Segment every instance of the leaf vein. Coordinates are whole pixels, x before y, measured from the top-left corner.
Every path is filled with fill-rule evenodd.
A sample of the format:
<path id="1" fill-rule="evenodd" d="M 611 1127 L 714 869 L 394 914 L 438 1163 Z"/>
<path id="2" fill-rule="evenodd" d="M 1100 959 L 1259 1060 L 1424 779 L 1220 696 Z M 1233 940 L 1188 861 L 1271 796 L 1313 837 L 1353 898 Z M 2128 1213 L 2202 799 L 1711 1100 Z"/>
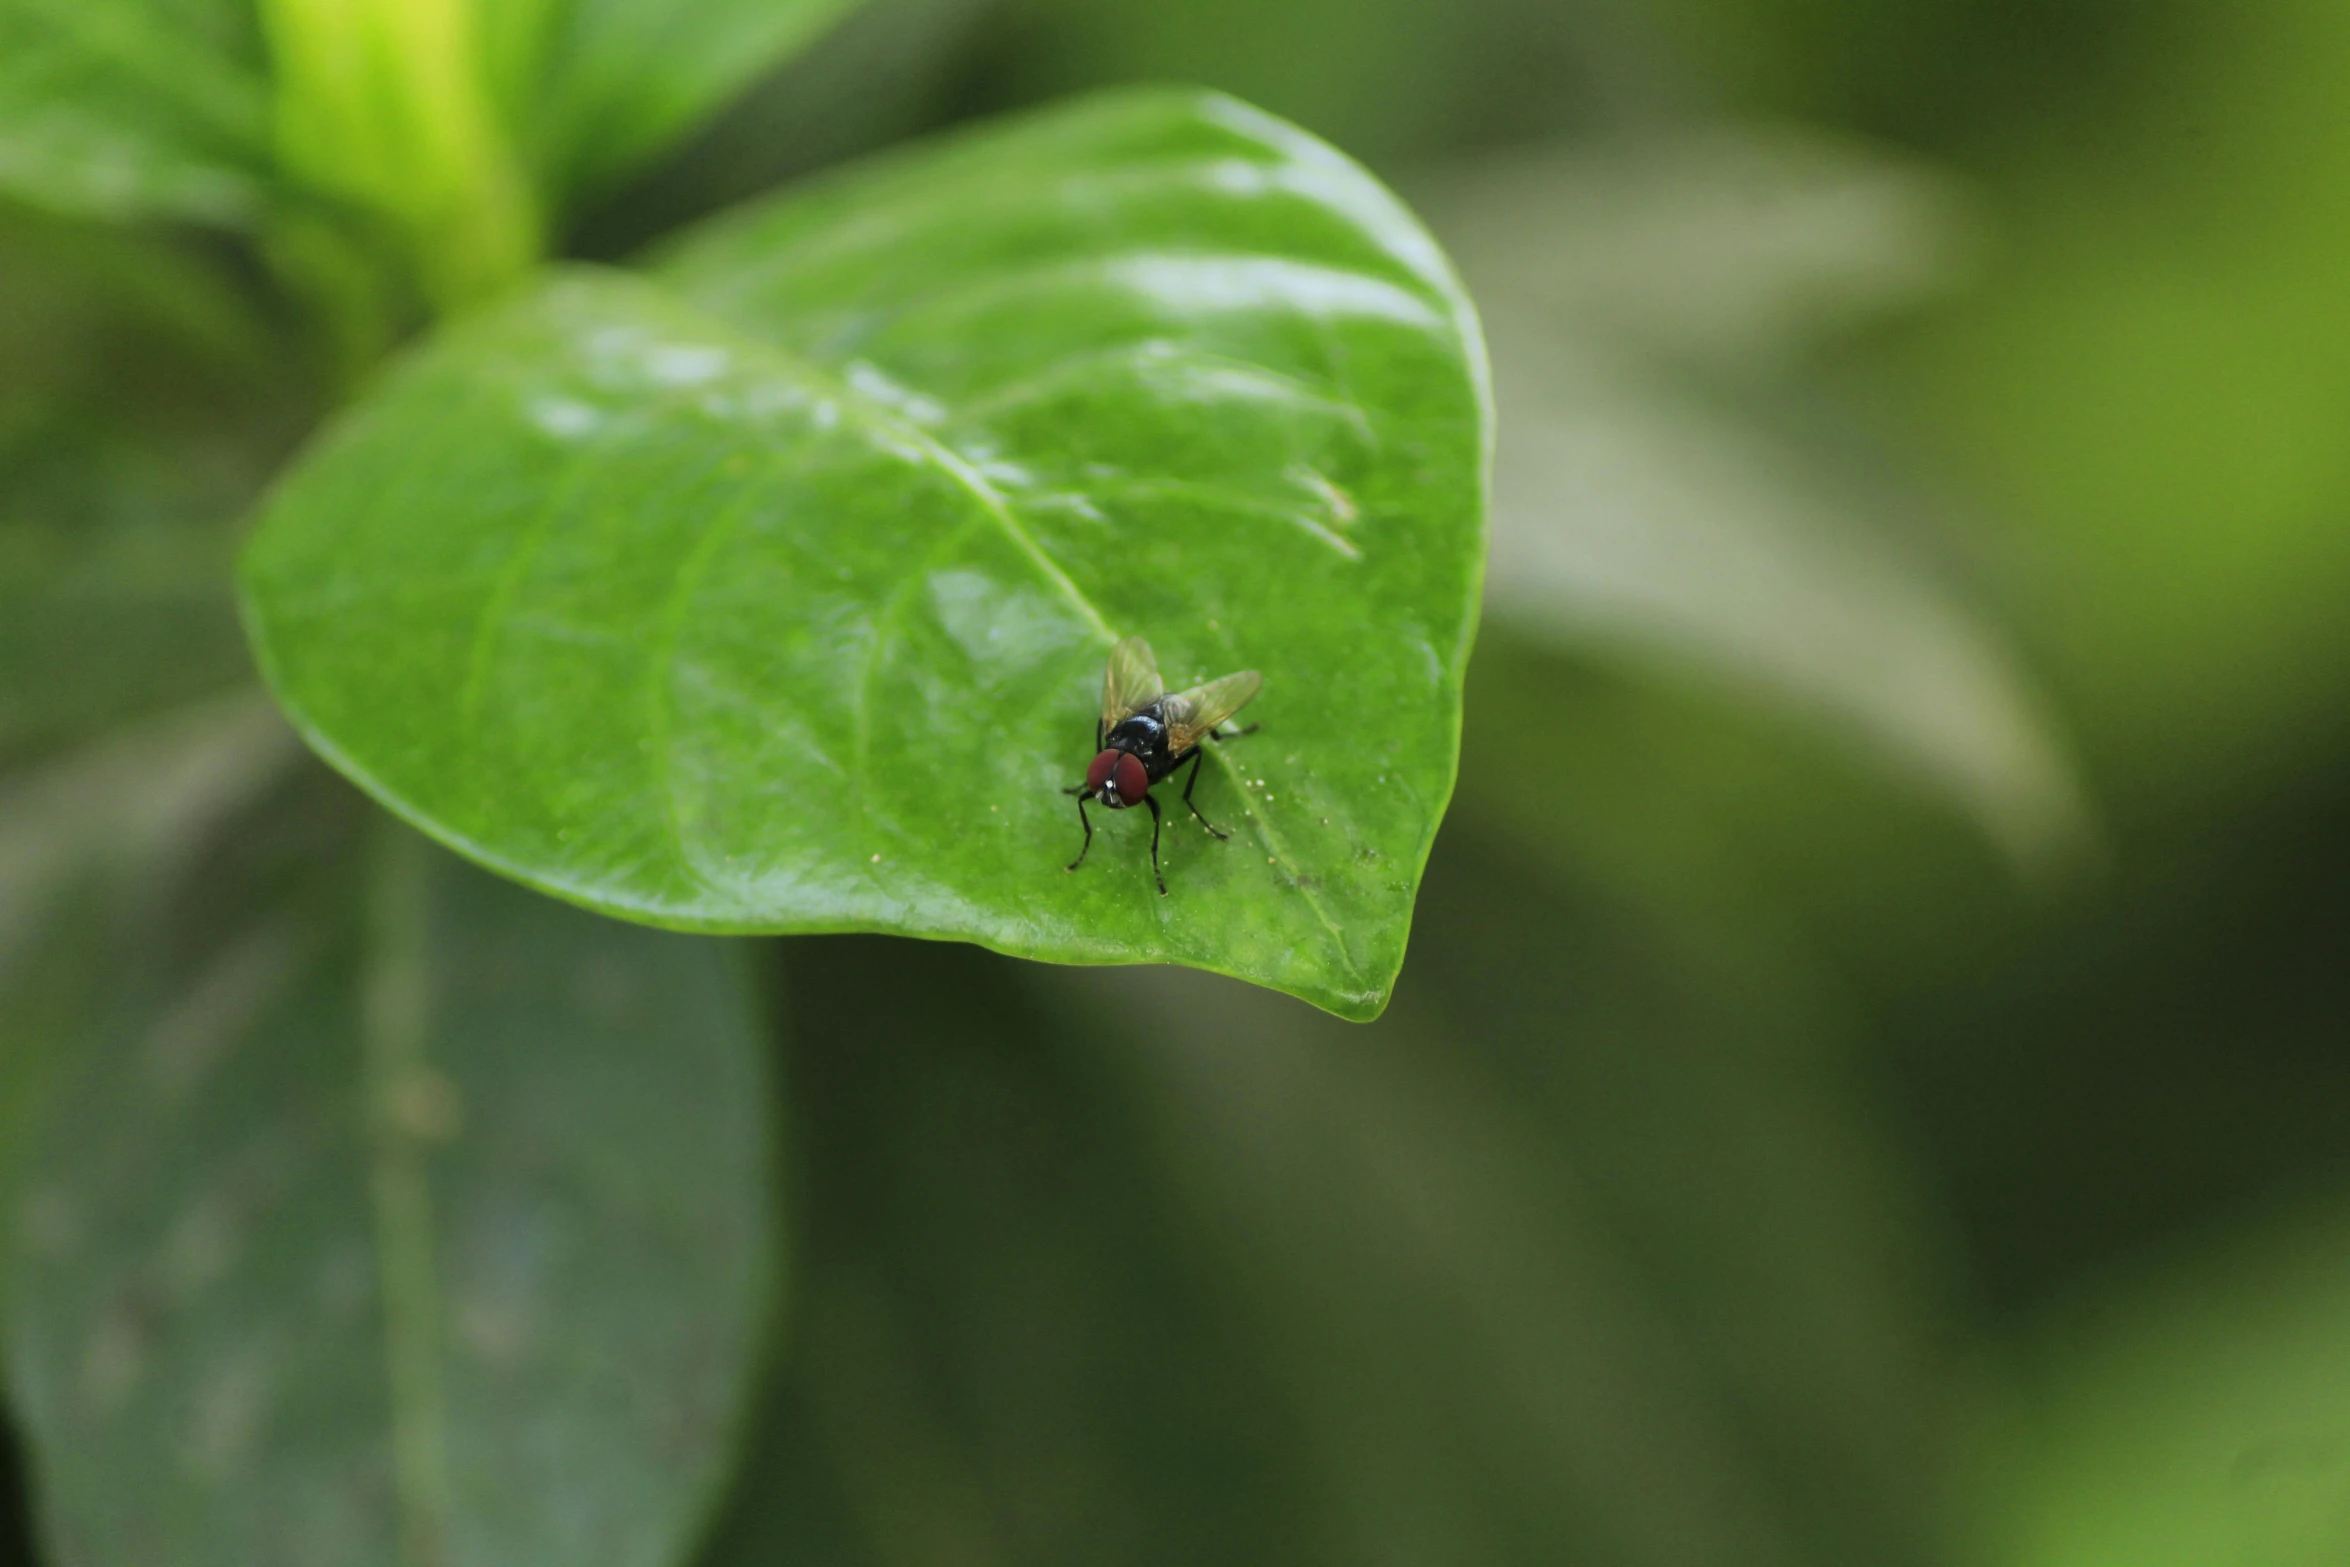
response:
<path id="1" fill-rule="evenodd" d="M 499 635 L 508 623 L 525 579 L 546 547 L 564 507 L 596 455 L 592 449 L 582 448 L 568 453 L 557 476 L 509 558 L 500 567 L 469 641 L 466 679 L 459 697 L 460 739 L 478 756 L 481 720 Z"/>
<path id="2" fill-rule="evenodd" d="M 1339 961 L 1354 980 L 1360 983 L 1365 977 L 1347 944 L 1339 925 L 1332 919 L 1322 899 L 1292 868 L 1289 881 L 1331 938 Z M 1273 827 L 1265 801 L 1259 798 L 1247 812 L 1260 839 L 1283 866 L 1291 866 L 1288 853 Z M 1245 775 L 1220 743 L 1211 750 L 1214 759 L 1239 789 L 1242 800 L 1248 799 Z"/>
<path id="3" fill-rule="evenodd" d="M 679 564 L 662 608 L 657 643 L 648 661 L 648 718 L 655 785 L 663 802 L 664 817 L 679 867 L 698 887 L 710 885 L 688 850 L 673 753 L 675 685 L 685 616 L 705 575 L 759 497 L 759 480 L 745 484 L 741 495 L 714 518 Z M 771 474 L 782 458 L 765 470 Z"/>

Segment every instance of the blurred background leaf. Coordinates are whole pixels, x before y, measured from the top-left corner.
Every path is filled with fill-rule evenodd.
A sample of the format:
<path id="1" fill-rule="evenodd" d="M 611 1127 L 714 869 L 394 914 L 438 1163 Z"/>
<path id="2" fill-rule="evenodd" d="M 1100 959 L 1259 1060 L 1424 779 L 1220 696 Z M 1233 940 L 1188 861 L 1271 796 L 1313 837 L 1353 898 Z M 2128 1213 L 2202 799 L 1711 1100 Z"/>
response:
<path id="1" fill-rule="evenodd" d="M 235 522 L 291 442 L 304 392 L 253 295 L 219 257 L 201 247 L 0 213 L 0 516 L 0 767 L 231 685 L 249 671 L 230 581 Z"/>
<path id="2" fill-rule="evenodd" d="M 248 809 L 294 766 L 300 745 L 256 690 L 151 720 L 48 766 L 18 773 L 0 784 L 0 1001 L 0 1211 L 13 1211 L 17 1180 L 42 1127 L 52 1072 L 73 1058 L 89 1017 L 107 991 L 107 931 L 124 901 L 136 902 L 155 881 L 184 875 L 209 833 Z M 13 1256 L 0 1270 L 0 1295 L 14 1279 Z"/>
<path id="3" fill-rule="evenodd" d="M 43 1528 L 52 1561 L 310 1562 L 348 1555 L 442 1563 L 668 1562 L 698 1533 L 705 1501 L 724 1472 L 774 1273 L 761 1035 L 727 948 L 603 922 L 478 875 L 395 829 L 362 889 L 347 840 L 367 824 L 356 799 L 307 770 L 173 873 L 155 874 L 106 938 L 115 957 L 74 1032 L 95 1037 L 72 1054 L 14 1218 L 23 1238 L 8 1338 L 10 1387 L 37 1449 Z"/>
<path id="4" fill-rule="evenodd" d="M 990 0 L 866 0 L 800 53 L 746 89 L 629 179 L 587 194 L 574 239 L 580 253 L 604 260 L 620 260 L 692 219 L 767 193 L 790 179 L 933 128 L 978 48 L 984 48 L 1001 10 Z"/>
<path id="5" fill-rule="evenodd" d="M 521 53 L 509 40 L 533 28 L 542 62 L 536 83 L 512 91 L 514 123 L 533 153 L 542 184 L 561 204 L 607 186 L 713 115 L 758 79 L 812 43 L 862 2 L 855 0 L 529 0 L 484 11 L 502 53 Z"/>
<path id="6" fill-rule="evenodd" d="M 267 90 L 253 13 L 241 0 L 7 0 L 0 4 L 0 193 L 54 211 L 118 220 L 158 217 L 227 225 L 250 221 L 263 201 L 267 164 Z"/>
<path id="7" fill-rule="evenodd" d="M 2076 783 L 2043 709 L 2009 650 L 1933 562 L 1935 507 L 1803 379 L 1804 356 L 1824 337 L 1942 289 L 1964 257 L 1964 225 L 1953 196 L 1916 167 L 1802 134 L 1721 127 L 1599 147 L 1574 143 L 1427 175 L 1430 211 L 1474 289 L 1492 338 L 1502 423 L 1489 599 L 1495 616 L 1542 640 L 1663 656 L 1823 711 L 1953 798 L 2022 862 L 2041 860 L 2082 827 Z"/>

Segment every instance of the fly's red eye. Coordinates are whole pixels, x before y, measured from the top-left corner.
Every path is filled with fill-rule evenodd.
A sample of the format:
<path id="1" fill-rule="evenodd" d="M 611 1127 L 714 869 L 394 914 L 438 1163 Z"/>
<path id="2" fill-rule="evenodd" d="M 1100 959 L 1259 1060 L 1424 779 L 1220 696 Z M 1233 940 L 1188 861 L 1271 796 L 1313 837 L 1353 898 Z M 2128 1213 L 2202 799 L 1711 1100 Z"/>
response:
<path id="1" fill-rule="evenodd" d="M 1090 794 L 1098 794 L 1110 777 L 1122 753 L 1106 749 L 1098 753 L 1089 766 L 1085 782 L 1086 791 Z"/>
<path id="2" fill-rule="evenodd" d="M 1148 775 L 1141 761 L 1129 753 L 1117 753 L 1114 774 L 1117 791 L 1124 802 L 1130 806 L 1141 801 L 1149 787 Z"/>

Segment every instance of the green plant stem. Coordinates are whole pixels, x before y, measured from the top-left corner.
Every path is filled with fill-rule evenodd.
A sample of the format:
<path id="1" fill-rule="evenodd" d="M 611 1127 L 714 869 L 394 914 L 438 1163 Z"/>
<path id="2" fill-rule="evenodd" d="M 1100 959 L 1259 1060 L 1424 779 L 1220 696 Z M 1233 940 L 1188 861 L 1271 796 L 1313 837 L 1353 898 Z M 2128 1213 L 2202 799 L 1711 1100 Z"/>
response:
<path id="1" fill-rule="evenodd" d="M 403 282 L 434 314 L 449 315 L 504 292 L 528 276 L 542 255 L 543 231 L 537 203 L 496 105 L 473 7 L 465 0 L 264 0 L 261 13 L 277 68 L 276 145 L 282 169 L 332 216 L 295 218 L 296 241 L 283 245 L 307 294 L 339 298 L 337 336 L 360 344 L 385 335 L 365 318 L 399 319 Z M 360 286 L 379 297 L 361 309 L 350 306 L 351 279 L 382 278 Z M 321 223 L 340 231 L 332 244 L 301 231 Z M 353 248 L 359 257 L 323 264 L 322 252 Z"/>

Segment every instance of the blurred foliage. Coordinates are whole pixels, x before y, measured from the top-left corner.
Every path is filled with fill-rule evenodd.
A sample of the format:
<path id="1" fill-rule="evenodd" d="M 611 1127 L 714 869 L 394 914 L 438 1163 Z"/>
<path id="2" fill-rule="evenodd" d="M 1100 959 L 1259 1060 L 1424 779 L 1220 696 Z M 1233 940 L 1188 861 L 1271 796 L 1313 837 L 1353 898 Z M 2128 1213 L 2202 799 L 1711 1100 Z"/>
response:
<path id="1" fill-rule="evenodd" d="M 843 940 L 794 950 L 785 965 L 804 1167 L 803 1322 L 734 1516 L 709 1560 L 1792 1563 L 1929 1561 L 1933 1433 L 1918 1310 L 1930 1229 L 1801 1006 L 1733 1007 L 1647 919 L 1601 899 L 1581 904 L 1510 867 L 1506 845 L 1455 828 L 1426 893 L 1415 962 L 1390 1018 L 1364 1033 L 1280 999 L 1188 973 L 1025 970 L 974 953 Z"/>
<path id="2" fill-rule="evenodd" d="M 301 386 L 273 356 L 267 321 L 233 272 L 201 244 L 139 239 L 19 213 L 0 216 L 0 466 L 0 668 L 0 765 L 208 692 L 241 678 L 246 669 L 228 576 L 236 517 L 290 443 Z"/>
<path id="3" fill-rule="evenodd" d="M 2033 1373 L 2050 1391 L 2036 1406 L 1988 1412 L 1983 1491 L 1998 1500 L 1979 1546 L 1988 1557 L 2029 1567 L 2152 1567 L 2237 1561 L 2303 1567 L 2339 1561 L 2350 1548 L 2350 1436 L 2341 1414 L 2350 1397 L 2350 1357 L 2341 1302 L 2350 1287 L 2350 1237 L 2337 1196 L 2276 1217 L 2247 1234 L 2175 1256 L 2084 1299 L 2065 1299 L 2027 1349 Z"/>
<path id="4" fill-rule="evenodd" d="M 769 951 L 790 1153 L 793 1288 L 756 1431 L 705 1562 L 1910 1562 L 2035 1567 L 2334 1561 L 2346 1542 L 2342 1212 L 2350 1105 L 2350 447 L 2343 442 L 2350 14 L 2332 0 L 1866 4 L 1861 0 L 880 0 L 552 230 L 611 257 L 724 202 L 919 128 L 1105 81 L 1184 78 L 1238 92 L 1366 157 L 1423 203 L 1489 303 L 1502 371 L 1508 533 L 1470 686 L 1462 778 L 1392 1014 L 1365 1031 L 1196 975 L 1033 970 L 968 950 L 822 937 Z M 234 522 L 321 399 L 315 326 L 233 245 L 10 212 L 0 224 L 0 1112 L 20 1150 L 50 1068 L 85 1048 L 89 1003 L 142 973 L 102 940 L 277 776 L 235 733 L 237 661 L 221 575 Z M 32 123 L 102 176 L 58 192 L 16 178 L 39 138 L 0 136 L 0 184 L 49 209 L 242 221 L 268 137 L 237 84 L 257 45 L 238 33 L 185 100 L 102 79 L 85 112 Z M 0 52 L 0 110 L 59 77 L 55 54 Z M 205 115 L 202 159 L 148 160 L 144 130 Z"/>
<path id="5" fill-rule="evenodd" d="M 1816 342 L 1938 290 L 1964 259 L 1965 229 L 1953 198 L 1917 169 L 1815 138 L 1721 128 L 1487 158 L 1428 177 L 1433 212 L 1465 270 L 1495 344 L 1497 397 L 1508 410 L 1496 478 L 1491 604 L 1499 622 L 1571 648 L 1597 642 L 1662 654 L 1819 709 L 1950 793 L 2022 862 L 2042 861 L 2081 827 L 2072 778 L 2011 655 L 1944 582 L 1927 550 L 1935 500 L 1901 481 L 1803 377 L 1803 358 Z"/>
<path id="6" fill-rule="evenodd" d="M 237 0 L 11 0 L 0 8 L 0 190 L 48 210 L 121 219 L 168 217 L 235 225 L 251 220 L 264 200 L 260 174 L 267 134 L 268 100 L 258 25 L 250 7 Z"/>
<path id="7" fill-rule="evenodd" d="M 762 1036 L 737 998 L 737 966 L 724 947 L 601 920 L 485 876 L 378 818 L 314 764 L 228 818 L 179 866 L 145 866 L 134 912 L 99 938 L 141 953 L 106 965 L 123 978 L 60 1077 L 24 1190 L 7 1347 L 10 1390 L 40 1462 L 50 1560 L 308 1564 L 323 1559 L 565 1563 L 673 1559 L 727 1467 L 774 1275 Z"/>

